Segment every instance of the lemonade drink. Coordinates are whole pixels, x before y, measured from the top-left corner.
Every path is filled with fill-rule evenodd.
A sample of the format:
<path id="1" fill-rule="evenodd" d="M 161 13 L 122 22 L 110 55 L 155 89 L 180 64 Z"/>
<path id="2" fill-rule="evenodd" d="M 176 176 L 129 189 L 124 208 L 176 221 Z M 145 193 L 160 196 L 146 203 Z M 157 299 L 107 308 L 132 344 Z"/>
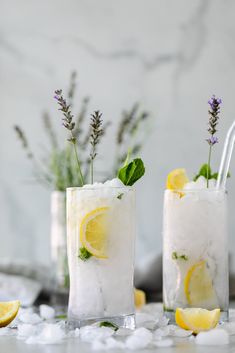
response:
<path id="1" fill-rule="evenodd" d="M 227 196 L 225 190 L 217 190 L 214 188 L 207 188 L 202 179 L 195 183 L 190 183 L 186 184 L 183 190 L 166 190 L 164 200 L 163 252 L 163 285 L 164 307 L 170 318 L 173 318 L 177 307 L 183 308 L 194 307 L 209 309 L 220 308 L 222 313 L 221 318 L 226 320 L 228 317 L 228 258 L 227 235 Z"/>
<path id="2" fill-rule="evenodd" d="M 98 321 L 108 320 L 120 326 L 134 328 L 134 298 L 133 285 L 134 263 L 135 229 L 135 191 L 130 187 L 123 186 L 120 180 L 115 179 L 102 184 L 85 185 L 84 187 L 67 189 L 67 232 L 68 258 L 70 278 L 70 289 L 68 313 L 69 323 L 75 327 L 81 326 Z"/>

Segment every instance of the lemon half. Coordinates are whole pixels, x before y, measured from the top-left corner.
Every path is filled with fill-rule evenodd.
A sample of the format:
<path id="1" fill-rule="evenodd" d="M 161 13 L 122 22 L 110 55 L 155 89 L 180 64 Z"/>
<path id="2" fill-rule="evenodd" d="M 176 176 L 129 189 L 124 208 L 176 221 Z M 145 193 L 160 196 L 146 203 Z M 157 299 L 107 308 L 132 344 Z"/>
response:
<path id="1" fill-rule="evenodd" d="M 191 330 L 195 333 L 200 333 L 198 332 L 209 330 L 213 328 L 218 324 L 220 317 L 220 309 L 209 310 L 198 308 L 188 308 L 184 309 L 180 308 L 177 308 L 175 314 L 175 320 L 176 322 L 180 327 L 184 329 Z"/>
<path id="2" fill-rule="evenodd" d="M 13 320 L 16 316 L 20 307 L 20 303 L 17 299 L 16 301 L 2 302 L 0 302 L 0 327 L 4 327 L 8 325 L 9 323 L 13 321 Z"/>
<path id="3" fill-rule="evenodd" d="M 134 289 L 134 293 L 135 303 L 136 308 L 139 309 L 146 304 L 146 296 L 145 292 L 139 289 Z"/>
<path id="4" fill-rule="evenodd" d="M 94 256 L 98 258 L 107 258 L 107 245 L 108 233 L 107 218 L 109 207 L 100 207 L 102 208 L 97 208 L 93 210 L 87 214 L 85 216 L 82 220 L 80 227 L 80 241 L 83 247 L 90 253 Z"/>

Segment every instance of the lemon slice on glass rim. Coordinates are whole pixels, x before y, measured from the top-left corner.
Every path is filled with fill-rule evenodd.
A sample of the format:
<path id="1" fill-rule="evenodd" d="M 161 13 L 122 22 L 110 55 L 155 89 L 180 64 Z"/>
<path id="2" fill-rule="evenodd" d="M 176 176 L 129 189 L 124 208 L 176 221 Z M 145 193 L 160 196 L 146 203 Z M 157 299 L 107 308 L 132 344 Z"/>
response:
<path id="1" fill-rule="evenodd" d="M 108 259 L 107 252 L 108 230 L 108 215 L 109 207 L 101 207 L 97 208 L 86 214 L 82 220 L 80 227 L 80 241 L 83 247 L 91 254 L 95 257 L 103 259 Z"/>
<path id="2" fill-rule="evenodd" d="M 180 168 L 172 170 L 169 174 L 168 173 L 166 184 L 166 188 L 170 190 L 181 190 L 184 188 L 185 184 L 189 182 L 189 179 L 186 173 L 185 169 Z"/>

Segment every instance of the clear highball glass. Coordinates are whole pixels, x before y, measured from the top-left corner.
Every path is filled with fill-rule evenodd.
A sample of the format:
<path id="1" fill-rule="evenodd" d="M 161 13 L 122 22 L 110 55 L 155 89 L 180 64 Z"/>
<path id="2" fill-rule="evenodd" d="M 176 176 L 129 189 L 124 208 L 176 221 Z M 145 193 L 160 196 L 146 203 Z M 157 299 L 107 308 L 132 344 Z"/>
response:
<path id="1" fill-rule="evenodd" d="M 135 234 L 136 223 L 135 216 L 135 192 L 133 188 L 127 187 L 117 187 L 105 186 L 104 183 L 102 187 L 67 188 L 67 240 L 68 258 L 70 278 L 70 287 L 68 313 L 68 320 L 70 325 L 74 327 L 79 327 L 99 321 L 110 321 L 122 327 L 134 328 L 135 324 L 134 313 L 135 309 L 134 304 L 134 293 L 133 286 L 134 264 Z M 99 210 L 105 210 L 105 214 L 107 218 L 106 258 L 99 258 L 95 256 L 90 257 L 86 262 L 79 258 L 80 247 L 81 249 L 84 245 L 81 240 L 81 233 L 85 228 L 84 224 L 95 215 L 99 213 Z"/>
<path id="2" fill-rule="evenodd" d="M 164 197 L 163 228 L 163 291 L 164 309 L 167 315 L 174 321 L 174 312 L 177 307 L 183 308 L 194 307 L 209 309 L 221 308 L 221 320 L 228 320 L 228 314 L 229 293 L 228 276 L 228 251 L 227 228 L 227 194 L 225 190 L 209 189 L 195 189 L 193 190 L 177 190 L 179 191 L 166 190 Z"/>

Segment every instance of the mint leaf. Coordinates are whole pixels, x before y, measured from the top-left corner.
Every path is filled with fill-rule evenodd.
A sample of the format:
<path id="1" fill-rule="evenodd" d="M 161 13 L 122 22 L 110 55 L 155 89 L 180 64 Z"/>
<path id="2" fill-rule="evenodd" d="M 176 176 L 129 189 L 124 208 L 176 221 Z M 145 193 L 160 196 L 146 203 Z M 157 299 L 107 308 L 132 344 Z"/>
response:
<path id="1" fill-rule="evenodd" d="M 117 331 L 119 328 L 117 325 L 111 322 L 107 321 L 102 321 L 104 322 L 100 322 L 99 327 L 109 327 L 113 329 L 115 330 L 113 331 Z"/>
<path id="2" fill-rule="evenodd" d="M 193 181 L 197 181 L 197 179 L 201 176 L 205 177 L 207 180 L 207 170 L 208 164 L 203 164 L 200 169 L 198 174 L 194 177 Z M 216 173 L 212 173 L 212 171 L 210 167 L 209 165 L 209 167 L 208 180 L 213 179 L 217 180 L 218 176 L 218 172 Z M 227 178 L 229 178 L 231 176 L 229 172 L 228 173 Z"/>
<path id="3" fill-rule="evenodd" d="M 184 254 L 180 255 L 179 256 L 175 250 L 173 253 L 172 251 L 172 259 L 175 260 L 182 260 L 186 261 L 188 260 L 188 256 Z"/>
<path id="4" fill-rule="evenodd" d="M 87 261 L 91 256 L 92 258 L 92 254 L 84 247 L 81 247 L 79 250 L 79 254 L 78 257 L 83 261 Z"/>
<path id="5" fill-rule="evenodd" d="M 211 179 L 211 170 L 210 165 L 208 169 L 208 164 L 203 164 L 200 169 L 198 174 L 194 177 L 193 181 L 195 181 L 201 176 L 205 177 L 207 180 L 207 171 L 208 173 L 208 179 Z"/>
<path id="6" fill-rule="evenodd" d="M 139 158 L 136 158 L 131 162 L 120 169 L 118 173 L 118 178 L 122 181 L 124 185 L 129 186 L 131 186 L 143 176 L 145 172 L 145 169 L 143 161 Z"/>

